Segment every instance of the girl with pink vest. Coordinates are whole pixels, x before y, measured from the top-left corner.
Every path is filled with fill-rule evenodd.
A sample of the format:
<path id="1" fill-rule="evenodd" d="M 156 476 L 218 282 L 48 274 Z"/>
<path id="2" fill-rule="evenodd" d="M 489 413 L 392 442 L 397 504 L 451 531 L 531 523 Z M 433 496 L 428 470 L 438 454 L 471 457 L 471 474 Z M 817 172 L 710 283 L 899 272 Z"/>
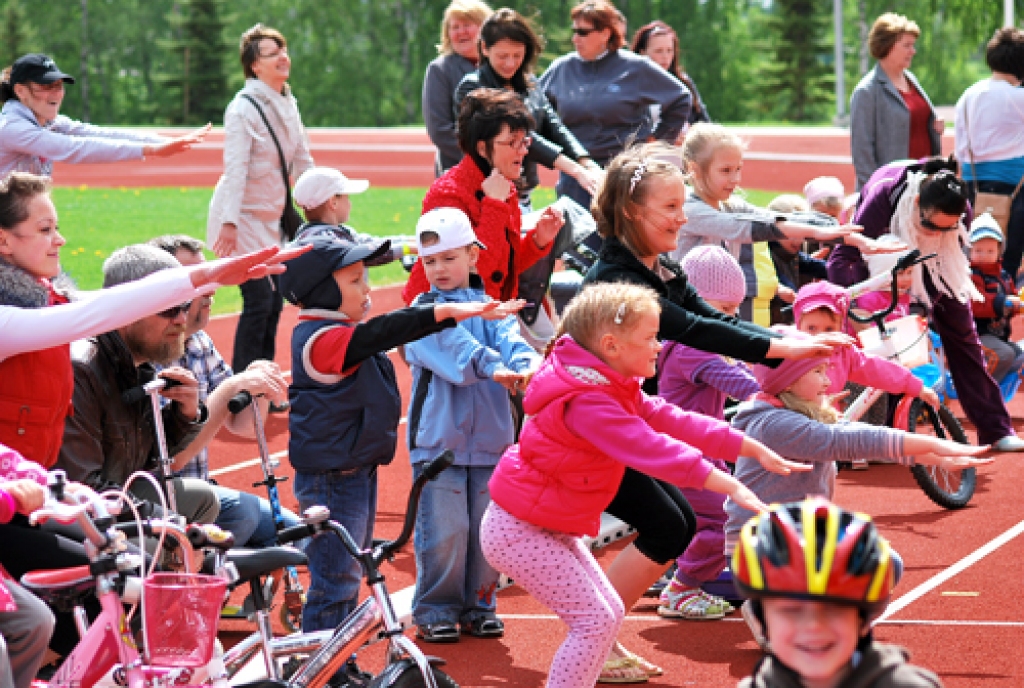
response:
<path id="1" fill-rule="evenodd" d="M 519 443 L 507 449 L 489 483 L 492 501 L 485 514 L 480 534 L 483 553 L 491 565 L 507 574 L 560 617 L 570 628 L 553 661 L 546 686 L 593 687 L 625 616 L 623 603 L 580 536 L 598 534 L 601 513 L 614 497 L 627 465 L 675 485 L 701 487 L 726 494 L 755 511 L 766 507 L 727 473 L 712 466 L 702 455 L 731 461 L 750 452 L 769 470 L 785 474 L 805 468 L 785 460 L 716 419 L 688 413 L 640 391 L 643 379 L 653 376 L 661 345 L 658 339 L 660 308 L 656 293 L 646 287 L 617 283 L 589 285 L 570 304 L 561 323 L 559 336 L 528 387 L 523 407 L 528 415 Z"/>

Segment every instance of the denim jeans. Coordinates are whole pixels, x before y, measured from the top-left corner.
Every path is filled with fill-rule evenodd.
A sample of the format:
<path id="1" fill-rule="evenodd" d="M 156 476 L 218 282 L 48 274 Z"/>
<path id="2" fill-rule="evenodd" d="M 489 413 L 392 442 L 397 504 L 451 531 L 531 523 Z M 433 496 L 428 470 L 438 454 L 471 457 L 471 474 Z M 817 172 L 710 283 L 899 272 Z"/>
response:
<path id="1" fill-rule="evenodd" d="M 277 529 L 269 501 L 251 494 L 216 485 L 214 489 L 220 504 L 220 511 L 215 524 L 234 535 L 236 546 L 243 547 L 262 548 L 275 546 Z M 281 508 L 286 528 L 300 524 L 299 518 L 289 510 Z"/>
<path id="2" fill-rule="evenodd" d="M 235 336 L 232 360 L 232 369 L 237 373 L 245 370 L 252 361 L 259 359 L 274 361 L 277 328 L 283 304 L 278 275 L 273 275 L 266 278 L 247 281 L 240 286 L 243 304 Z"/>
<path id="3" fill-rule="evenodd" d="M 480 546 L 480 528 L 484 513 L 490 503 L 488 484 L 494 467 L 452 466 L 444 471 L 433 481 L 428 482 L 423 491 L 417 515 L 415 537 L 415 552 L 417 575 L 413 607 L 413 620 L 418 626 L 443 622 L 469 624 L 478 618 L 493 618 L 495 614 L 495 595 L 499 574 L 485 559 Z M 426 464 L 416 464 L 413 476 L 419 476 Z"/>
<path id="4" fill-rule="evenodd" d="M 357 604 L 363 572 L 359 563 L 347 553 L 338 537 L 331 533 L 322 533 L 313 538 L 305 549 L 311 580 L 303 613 L 302 627 L 304 632 L 333 629 L 353 611 Z M 330 517 L 345 527 L 358 545 L 367 549 L 372 543 L 377 497 L 377 467 L 343 471 L 309 473 L 296 471 L 294 479 L 294 493 L 303 511 L 314 505 L 326 506 L 330 511 Z"/>

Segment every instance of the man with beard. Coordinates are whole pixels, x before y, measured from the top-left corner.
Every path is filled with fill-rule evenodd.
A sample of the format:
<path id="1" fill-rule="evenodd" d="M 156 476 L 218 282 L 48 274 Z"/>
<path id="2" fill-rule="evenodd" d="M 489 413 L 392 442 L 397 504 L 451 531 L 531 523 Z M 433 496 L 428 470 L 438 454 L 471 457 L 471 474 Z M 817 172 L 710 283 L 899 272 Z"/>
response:
<path id="1" fill-rule="evenodd" d="M 57 467 L 65 470 L 70 478 L 99 490 L 122 486 L 134 471 L 151 470 L 159 474 L 157 447 L 150 398 L 128 404 L 122 394 L 156 378 L 154 364 L 168 365 L 182 357 L 189 303 L 184 303 L 105 334 L 72 343 L 71 354 L 74 372 L 73 414 L 68 416 Z M 191 443 L 200 432 L 209 414 L 198 398 L 199 387 L 194 375 L 177 365 L 163 369 L 158 375 L 181 384 L 161 391 L 161 395 L 172 402 L 161 410 L 169 454 L 174 455 Z M 180 266 L 177 260 L 164 251 L 148 245 L 133 245 L 115 251 L 104 263 L 104 288 L 134 281 L 161 270 Z M 173 482 L 178 512 L 192 523 L 213 523 L 219 511 L 218 500 L 211 486 L 203 480 L 174 478 Z M 149 480 L 133 482 L 130 490 L 142 500 L 160 502 Z"/>

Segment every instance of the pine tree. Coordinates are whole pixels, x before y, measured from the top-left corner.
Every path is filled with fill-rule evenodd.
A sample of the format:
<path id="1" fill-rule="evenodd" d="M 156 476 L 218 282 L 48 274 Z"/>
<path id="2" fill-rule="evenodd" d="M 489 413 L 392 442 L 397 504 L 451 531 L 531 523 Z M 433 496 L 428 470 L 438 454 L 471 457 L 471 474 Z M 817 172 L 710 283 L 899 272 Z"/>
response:
<path id="1" fill-rule="evenodd" d="M 764 25 L 772 39 L 764 45 L 766 53 L 771 56 L 761 69 L 761 83 L 757 89 L 765 97 L 760 109 L 776 118 L 788 121 L 816 121 L 826 116 L 834 99 L 832 92 L 834 78 L 826 61 L 832 50 L 829 41 L 829 16 L 826 12 L 832 5 L 818 0 L 774 0 L 772 10 L 764 19 Z"/>
<path id="2" fill-rule="evenodd" d="M 172 66 L 155 78 L 163 86 L 168 107 L 159 114 L 176 124 L 198 124 L 221 120 L 229 96 L 226 57 L 233 53 L 232 47 L 226 39 L 225 28 L 232 19 L 226 15 L 226 0 L 179 0 L 166 18 L 171 28 L 171 38 L 157 41 L 168 57 L 165 64 Z"/>
<path id="3" fill-rule="evenodd" d="M 0 30 L 0 68 L 11 65 L 17 58 L 31 51 L 34 47 L 36 34 L 29 21 L 21 0 L 8 0 L 4 6 L 0 18 L 1 25 Z"/>

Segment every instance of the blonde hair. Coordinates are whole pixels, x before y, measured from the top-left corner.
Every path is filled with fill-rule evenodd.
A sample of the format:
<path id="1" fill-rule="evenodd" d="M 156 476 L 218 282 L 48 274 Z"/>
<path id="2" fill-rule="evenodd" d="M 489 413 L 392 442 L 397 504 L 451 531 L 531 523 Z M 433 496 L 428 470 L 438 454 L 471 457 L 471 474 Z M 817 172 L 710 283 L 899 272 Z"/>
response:
<path id="1" fill-rule="evenodd" d="M 768 204 L 767 209 L 775 212 L 790 213 L 810 210 L 807 202 L 802 196 L 795 194 L 783 194 L 776 197 Z"/>
<path id="2" fill-rule="evenodd" d="M 686 167 L 688 180 L 696 186 L 695 170 L 699 170 L 702 175 L 706 173 L 717 151 L 723 148 L 734 148 L 744 153 L 748 145 L 734 133 L 722 125 L 703 122 L 698 122 L 689 129 L 682 144 L 682 157 Z"/>
<path id="3" fill-rule="evenodd" d="M 870 31 L 868 39 L 869 52 L 874 59 L 881 60 L 888 56 L 895 44 L 903 34 L 910 34 L 916 37 L 920 37 L 920 28 L 916 23 L 905 16 L 890 12 L 882 15 L 876 19 Z"/>
<path id="4" fill-rule="evenodd" d="M 439 54 L 448 56 L 454 52 L 449 31 L 449 24 L 452 19 L 459 19 L 480 25 L 494 12 L 483 0 L 452 0 L 444 12 L 441 25 L 441 42 L 437 47 Z"/>
<path id="5" fill-rule="evenodd" d="M 838 411 L 828 403 L 818 404 L 799 397 L 787 390 L 780 393 L 776 396 L 786 408 L 819 422 L 827 424 L 836 424 L 841 416 Z"/>
<path id="6" fill-rule="evenodd" d="M 660 314 L 661 309 L 657 293 L 649 287 L 628 283 L 617 282 L 591 284 L 584 287 L 568 304 L 560 322 L 552 344 L 563 335 L 568 334 L 580 345 L 595 355 L 599 339 L 607 333 L 626 333 L 637 327 L 642 316 L 649 313 Z"/>
<path id="7" fill-rule="evenodd" d="M 638 256 L 651 255 L 652 250 L 648 245 L 642 230 L 641 216 L 654 179 L 676 178 L 681 185 L 685 182 L 678 166 L 679 150 L 660 141 L 631 147 L 615 157 L 607 167 L 604 181 L 593 203 L 592 209 L 600 236 L 617 238 Z"/>

